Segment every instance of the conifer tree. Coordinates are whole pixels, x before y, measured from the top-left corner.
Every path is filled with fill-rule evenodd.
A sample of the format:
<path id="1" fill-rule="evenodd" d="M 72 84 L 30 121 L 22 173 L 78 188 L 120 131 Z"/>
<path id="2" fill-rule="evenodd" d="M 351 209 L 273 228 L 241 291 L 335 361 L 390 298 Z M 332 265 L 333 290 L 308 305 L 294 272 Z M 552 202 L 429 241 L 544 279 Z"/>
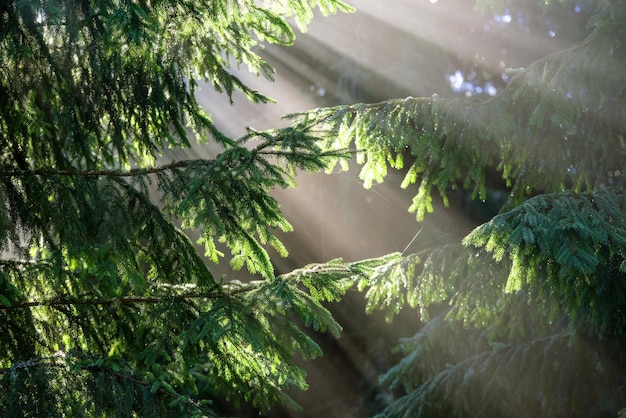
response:
<path id="1" fill-rule="evenodd" d="M 321 352 L 299 324 L 338 335 L 340 327 L 321 303 L 338 298 L 346 288 L 339 278 L 368 273 L 378 261 L 310 267 L 277 277 L 268 256 L 268 246 L 285 256 L 286 250 L 274 233 L 291 229 L 269 192 L 272 188 L 292 186 L 295 169 L 318 170 L 347 152 L 323 149 L 311 135 L 273 136 L 252 132 L 240 139 L 225 136 L 196 102 L 195 91 L 201 79 L 231 98 L 237 90 L 256 103 L 271 99 L 243 84 L 228 68 L 245 64 L 254 73 L 271 78 L 273 69 L 257 55 L 262 43 L 290 44 L 295 37 L 288 18 L 304 31 L 316 7 L 326 14 L 352 9 L 340 0 L 293 0 L 277 2 L 235 1 L 13 0 L 0 3 L 0 303 L 0 416 L 103 416 L 220 415 L 212 399 L 218 397 L 234 402 L 247 401 L 262 410 L 278 402 L 296 406 L 283 390 L 306 387 L 303 371 L 294 364 L 294 353 L 310 359 Z M 217 144 L 223 151 L 213 160 L 184 160 L 158 165 L 154 162 L 167 148 L 188 146 L 193 141 Z M 222 262 L 226 250 L 235 270 L 245 267 L 257 280 L 246 283 L 212 274 L 212 264 Z M 199 232 L 204 255 L 190 239 L 189 231 Z"/>

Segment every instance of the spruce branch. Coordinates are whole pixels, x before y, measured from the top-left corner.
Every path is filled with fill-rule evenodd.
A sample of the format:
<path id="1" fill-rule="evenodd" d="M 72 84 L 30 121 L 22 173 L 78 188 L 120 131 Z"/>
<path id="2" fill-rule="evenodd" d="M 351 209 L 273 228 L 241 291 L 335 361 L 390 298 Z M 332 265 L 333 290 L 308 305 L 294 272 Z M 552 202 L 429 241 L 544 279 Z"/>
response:
<path id="1" fill-rule="evenodd" d="M 464 98 L 410 97 L 367 104 L 361 103 L 316 109 L 286 116 L 293 124 L 276 134 L 296 141 L 298 137 L 322 137 L 323 150 L 356 148 L 356 161 L 361 167 L 360 176 L 366 188 L 383 181 L 389 168 L 402 169 L 406 163 L 410 163 L 402 184 L 403 189 L 415 183 L 419 186 L 410 210 L 419 220 L 434 209 L 431 194 L 436 190 L 447 206 L 449 190 L 459 188 L 470 190 L 473 198 L 487 199 L 488 185 L 487 178 L 495 169 L 513 193 L 509 196 L 508 209 L 521 204 L 526 197 L 540 191 L 552 192 L 569 187 L 576 191 L 592 190 L 607 182 L 606 173 L 596 168 L 601 164 L 614 172 L 623 169 L 624 150 L 622 134 L 626 128 L 626 114 L 619 105 L 623 101 L 614 86 L 626 83 L 622 73 L 607 68 L 622 68 L 618 53 L 603 57 L 608 63 L 597 78 L 589 77 L 591 62 L 597 61 L 598 40 L 592 38 L 567 49 L 556 52 L 536 62 L 515 74 L 501 93 L 485 100 Z M 607 141 L 596 141 L 590 146 L 589 138 L 603 137 Z M 546 147 L 545 143 L 554 143 L 554 147 Z M 586 87 L 572 90 L 573 85 Z"/>
<path id="2" fill-rule="evenodd" d="M 0 177 L 6 178 L 30 176 L 54 176 L 77 177 L 136 177 L 162 173 L 182 168 L 186 168 L 196 165 L 204 165 L 208 166 L 219 163 L 233 149 L 231 148 L 212 160 L 208 159 L 195 159 L 181 160 L 155 167 L 145 168 L 136 168 L 128 170 L 105 169 L 101 170 L 88 170 L 68 169 L 62 170 L 49 168 L 19 169 L 12 167 L 0 168 Z M 275 140 L 265 142 L 256 147 L 250 152 L 250 156 L 270 156 L 282 158 L 288 161 L 296 162 L 301 161 L 310 162 L 322 169 L 325 165 L 324 160 L 328 158 L 349 158 L 354 152 L 347 149 L 331 150 L 321 150 L 313 144 L 305 144 L 288 150 L 283 148 Z"/>

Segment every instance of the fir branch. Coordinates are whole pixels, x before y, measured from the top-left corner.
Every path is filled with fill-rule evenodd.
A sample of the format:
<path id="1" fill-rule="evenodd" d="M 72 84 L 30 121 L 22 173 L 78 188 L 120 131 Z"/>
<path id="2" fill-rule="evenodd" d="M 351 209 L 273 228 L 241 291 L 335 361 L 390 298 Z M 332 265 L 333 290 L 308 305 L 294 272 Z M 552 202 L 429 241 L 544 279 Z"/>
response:
<path id="1" fill-rule="evenodd" d="M 162 173 L 181 168 L 185 168 L 195 165 L 211 165 L 220 162 L 221 158 L 224 154 L 220 154 L 217 158 L 212 160 L 206 159 L 193 159 L 177 161 L 156 167 L 146 168 L 137 168 L 129 170 L 81 170 L 71 169 L 61 170 L 49 168 L 29 169 L 18 169 L 11 167 L 4 169 L 0 169 L 0 176 L 5 178 L 31 176 L 54 176 L 77 177 L 136 177 Z M 251 155 L 257 155 L 278 157 L 296 161 L 300 159 L 306 159 L 317 163 L 320 169 L 326 165 L 322 162 L 326 158 L 348 158 L 355 152 L 345 149 L 320 151 L 322 150 L 305 148 L 287 150 L 275 149 L 267 150 L 268 147 L 275 147 L 277 143 L 267 142 L 256 147 L 251 153 Z"/>
<path id="2" fill-rule="evenodd" d="M 621 135 L 626 125 L 619 94 L 626 84 L 626 79 L 618 69 L 622 67 L 618 54 L 608 53 L 599 59 L 597 51 L 602 49 L 593 38 L 565 50 L 556 52 L 517 72 L 502 93 L 486 100 L 462 98 L 410 97 L 369 104 L 360 103 L 312 110 L 285 116 L 294 123 L 276 134 L 287 143 L 301 137 L 317 136 L 323 138 L 324 149 L 356 148 L 357 163 L 361 165 L 360 177 L 367 188 L 384 180 L 389 168 L 402 169 L 408 154 L 413 157 L 403 180 L 402 188 L 417 182 L 418 188 L 411 210 L 419 220 L 434 209 L 431 194 L 436 190 L 447 206 L 449 189 L 462 188 L 472 191 L 472 198 L 487 199 L 487 177 L 496 169 L 508 187 L 512 188 L 508 208 L 522 203 L 526 197 L 537 192 L 551 192 L 571 188 L 576 191 L 592 190 L 607 182 L 606 171 L 598 170 L 599 164 L 611 171 L 623 170 L 624 149 Z M 588 63 L 606 61 L 599 77 L 588 77 L 590 72 L 601 71 Z M 589 142 L 589 138 L 608 138 L 604 141 Z M 585 88 L 572 89 L 574 84 Z M 545 143 L 555 144 L 546 148 Z"/>

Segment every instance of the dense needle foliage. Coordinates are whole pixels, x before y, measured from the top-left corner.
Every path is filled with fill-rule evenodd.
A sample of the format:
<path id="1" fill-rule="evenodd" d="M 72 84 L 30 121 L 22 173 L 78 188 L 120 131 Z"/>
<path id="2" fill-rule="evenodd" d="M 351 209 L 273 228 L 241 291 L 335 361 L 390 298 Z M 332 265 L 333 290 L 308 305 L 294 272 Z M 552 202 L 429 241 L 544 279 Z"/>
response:
<path id="1" fill-rule="evenodd" d="M 293 403 L 282 390 L 289 387 L 306 388 L 304 372 L 294 365 L 295 352 L 308 359 L 320 355 L 320 349 L 297 324 L 338 335 L 340 328 L 320 302 L 338 298 L 344 290 L 338 278 L 367 272 L 375 262 L 327 267 L 334 274 L 325 278 L 325 266 L 276 278 L 267 251 L 267 245 L 287 255 L 274 232 L 291 228 L 268 191 L 274 187 L 290 187 L 295 169 L 318 170 L 346 152 L 322 150 L 314 137 L 270 137 L 252 132 L 239 140 L 223 135 L 196 102 L 195 90 L 201 79 L 231 98 L 238 90 L 257 103 L 271 100 L 243 84 L 228 68 L 243 65 L 261 76 L 272 77 L 272 69 L 256 54 L 261 42 L 291 44 L 295 35 L 287 20 L 292 18 L 304 30 L 316 6 L 326 13 L 351 9 L 338 0 L 274 2 L 265 6 L 253 1 L 3 1 L 0 10 L 0 245 L 3 252 L 0 265 L 0 416 L 72 416 L 196 414 L 214 415 L 220 412 L 211 405 L 211 394 L 236 402 L 244 400 L 263 410 L 277 402 Z M 191 141 L 219 143 L 223 151 L 213 160 L 184 160 L 155 166 L 155 159 L 169 148 L 189 145 Z M 227 250 L 234 270 L 245 267 L 260 280 L 244 284 L 231 277 L 214 277 L 210 263 L 219 262 Z M 205 255 L 189 237 L 190 231 L 199 232 Z"/>
<path id="2" fill-rule="evenodd" d="M 230 98 L 238 90 L 254 101 L 269 101 L 228 72 L 232 65 L 247 65 L 252 72 L 271 78 L 272 69 L 256 54 L 261 42 L 291 44 L 294 36 L 288 18 L 304 29 L 317 6 L 325 13 L 351 9 L 340 0 L 232 1 L 18 0 L 0 4 L 0 216 L 0 414 L 8 416 L 219 415 L 218 397 L 234 403 L 244 400 L 263 410 L 278 402 L 297 407 L 283 391 L 289 387 L 306 388 L 305 373 L 293 363 L 295 352 L 308 360 L 322 353 L 301 326 L 338 335 L 342 329 L 322 303 L 339 300 L 350 286 L 365 291 L 369 310 L 384 309 L 389 321 L 407 304 L 418 309 L 425 326 L 397 347 L 403 358 L 380 379 L 396 396 L 380 416 L 435 417 L 472 416 L 615 416 L 626 404 L 624 345 L 625 341 L 626 207 L 622 177 L 625 171 L 626 7 L 623 0 L 587 1 L 584 6 L 593 11 L 588 39 L 515 72 L 505 90 L 490 99 L 409 98 L 315 110 L 292 116 L 292 127 L 233 138 L 223 135 L 195 100 L 195 89 L 202 78 Z M 293 185 L 294 171 L 329 169 L 349 156 L 356 153 L 365 187 L 383 181 L 389 169 L 406 169 L 403 187 L 417 187 L 412 209 L 420 220 L 433 209 L 431 193 L 437 192 L 447 204 L 451 189 L 466 188 L 479 200 L 489 197 L 488 176 L 497 172 L 510 196 L 499 214 L 457 244 L 409 255 L 394 254 L 351 264 L 336 260 L 276 276 L 266 249 L 287 253 L 273 232 L 291 230 L 269 190 Z M 191 141 L 219 143 L 223 151 L 213 160 L 186 160 L 154 165 L 164 149 L 189 145 Z M 212 263 L 220 263 L 227 251 L 234 269 L 245 268 L 258 279 L 245 283 L 212 274 Z M 199 231 L 204 257 L 188 236 Z"/>

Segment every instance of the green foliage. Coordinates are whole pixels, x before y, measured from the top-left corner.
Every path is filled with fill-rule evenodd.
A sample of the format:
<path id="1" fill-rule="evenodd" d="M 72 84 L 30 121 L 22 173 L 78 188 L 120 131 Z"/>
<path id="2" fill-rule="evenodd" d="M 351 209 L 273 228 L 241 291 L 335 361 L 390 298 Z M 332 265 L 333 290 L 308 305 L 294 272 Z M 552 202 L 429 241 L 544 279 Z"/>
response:
<path id="1" fill-rule="evenodd" d="M 524 289 L 532 294 L 543 295 L 558 295 L 557 300 L 573 321 L 579 322 L 602 338 L 608 335 L 620 335 L 624 333 L 624 319 L 621 313 L 626 302 L 621 293 L 625 271 L 624 249 L 626 245 L 625 215 L 626 209 L 623 190 L 605 189 L 596 192 L 573 194 L 569 192 L 537 196 L 511 211 L 497 216 L 468 235 L 465 240 L 467 244 L 483 247 L 494 254 L 494 258 L 499 260 L 506 255 L 512 262 L 505 290 L 510 293 Z"/>
<path id="2" fill-rule="evenodd" d="M 405 305 L 418 308 L 425 325 L 414 337 L 403 341 L 398 349 L 405 357 L 380 379 L 399 395 L 381 415 L 390 417 L 513 416 L 593 416 L 616 415 L 626 402 L 622 378 L 626 364 L 623 352 L 626 301 L 624 297 L 626 232 L 623 181 L 626 159 L 624 106 L 626 50 L 626 15 L 623 1 L 593 2 L 596 12 L 589 22 L 591 33 L 585 41 L 536 61 L 526 68 L 511 74 L 511 79 L 504 91 L 486 100 L 467 98 L 446 99 L 438 97 L 394 99 L 372 104 L 358 104 L 320 109 L 288 116 L 294 124 L 290 131 L 275 131 L 274 136 L 308 133 L 323 138 L 328 149 L 353 149 L 361 166 L 360 177 L 367 188 L 384 180 L 390 169 L 404 169 L 403 187 L 416 187 L 411 209 L 421 221 L 433 208 L 431 193 L 438 192 L 446 205 L 452 190 L 467 189 L 474 198 L 485 200 L 495 172 L 499 174 L 509 196 L 500 214 L 468 235 L 462 245 L 451 245 L 391 260 L 355 282 L 368 300 L 367 310 L 384 309 L 389 321 Z"/>
<path id="3" fill-rule="evenodd" d="M 384 181 L 388 168 L 401 169 L 405 166 L 406 154 L 410 154 L 402 188 L 419 183 L 411 209 L 421 221 L 425 214 L 433 210 L 431 191 L 436 190 L 447 204 L 449 190 L 461 187 L 471 190 L 473 198 L 486 199 L 487 188 L 486 179 L 487 170 L 496 168 L 507 185 L 512 188 L 509 208 L 519 204 L 527 197 L 537 192 L 558 191 L 568 188 L 578 191 L 595 189 L 608 182 L 607 173 L 622 172 L 624 143 L 621 133 L 624 127 L 622 92 L 626 89 L 626 77 L 621 70 L 626 59 L 623 26 L 624 17 L 621 2 L 609 3 L 595 17 L 595 29 L 586 41 L 537 61 L 513 77 L 504 91 L 486 101 L 470 98 L 445 99 L 440 97 L 395 99 L 373 104 L 359 104 L 318 109 L 288 116 L 298 131 L 315 132 L 324 131 L 327 147 L 331 149 L 343 149 L 353 145 L 357 152 L 357 161 L 362 165 L 360 176 L 366 187 Z"/>
<path id="4" fill-rule="evenodd" d="M 348 266 L 335 262 L 316 274 L 276 277 L 267 250 L 269 245 L 285 257 L 287 250 L 274 234 L 291 229 L 269 190 L 293 186 L 293 174 L 300 169 L 318 171 L 335 159 L 348 157 L 344 150 L 324 150 L 317 137 L 306 135 L 276 137 L 252 131 L 238 140 L 222 134 L 194 98 L 202 79 L 233 101 L 237 90 L 256 103 L 271 99 L 243 84 L 229 69 L 244 64 L 254 73 L 271 79 L 274 70 L 257 55 L 264 42 L 289 45 L 295 36 L 287 20 L 292 17 L 303 31 L 317 6 L 324 14 L 352 10 L 340 0 L 274 2 L 265 8 L 255 1 L 94 1 L 3 1 L 0 8 L 0 213 L 0 352 L 0 416 L 103 416 L 220 415 L 209 399 L 197 399 L 201 392 L 237 402 L 246 401 L 263 410 L 278 402 L 298 407 L 285 393 L 286 388 L 306 388 L 305 373 L 293 363 L 296 352 L 308 360 L 321 354 L 320 348 L 303 330 L 300 325 L 338 336 L 341 329 L 321 303 L 343 295 L 345 277 L 365 273 L 365 266 L 385 263 L 385 258 Z M 189 146 L 192 140 L 219 144 L 221 152 L 214 160 L 187 160 L 153 165 L 166 148 Z M 220 263 L 225 249 L 232 254 L 231 265 L 263 279 L 243 285 L 229 277 L 215 278 L 212 263 Z M 207 258 L 201 256 L 189 236 L 197 233 Z"/>
<path id="5" fill-rule="evenodd" d="M 268 98 L 245 85 L 227 70 L 232 65 L 245 65 L 256 74 L 271 78 L 273 70 L 255 51 L 262 41 L 284 44 L 292 43 L 295 35 L 285 19 L 294 15 L 302 29 L 311 20 L 313 7 L 318 6 L 326 13 L 351 9 L 340 0 L 277 2 L 270 8 L 264 8 L 253 2 L 214 1 L 186 2 L 161 1 L 148 3 L 117 1 L 79 2 L 48 0 L 40 2 L 25 1 L 5 2 L 1 11 L 1 43 L 0 94 L 3 98 L 0 113 L 3 117 L 0 132 L 4 158 L 13 157 L 20 169 L 49 167 L 82 169 L 127 168 L 132 162 L 144 166 L 166 146 L 188 145 L 187 124 L 203 142 L 211 135 L 219 143 L 232 145 L 232 140 L 221 134 L 193 97 L 200 79 L 204 79 L 230 98 L 237 89 L 254 101 L 267 102 Z"/>
<path id="6" fill-rule="evenodd" d="M 220 415 L 214 399 L 249 403 L 264 411 L 277 402 L 297 408 L 284 389 L 306 389 L 305 373 L 294 362 L 295 355 L 311 360 L 322 352 L 303 328 L 339 335 L 341 327 L 322 303 L 339 300 L 353 286 L 365 293 L 368 312 L 382 308 L 389 322 L 406 304 L 417 309 L 426 325 L 397 348 L 405 357 L 381 378 L 398 396 L 380 416 L 594 416 L 623 409 L 625 268 L 624 119 L 626 13 L 621 0 L 598 2 L 586 41 L 541 59 L 514 75 L 505 90 L 491 99 L 410 98 L 322 109 L 291 116 L 294 126 L 266 132 L 250 131 L 239 140 L 225 136 L 196 102 L 195 93 L 202 79 L 233 101 L 238 91 L 257 103 L 271 100 L 230 73 L 229 67 L 245 65 L 254 73 L 271 78 L 273 70 L 256 53 L 264 41 L 288 45 L 295 39 L 288 18 L 304 30 L 317 6 L 324 14 L 352 10 L 340 0 L 270 2 L 264 7 L 253 1 L 116 1 L 19 0 L 0 4 L 0 250 L 0 414 L 9 416 Z M 474 198 L 487 199 L 489 173 L 498 172 L 510 196 L 500 215 L 475 230 L 461 243 L 406 256 L 397 254 L 351 263 L 334 260 L 276 276 L 267 249 L 288 254 L 275 232 L 291 230 L 269 190 L 292 186 L 295 170 L 331 170 L 337 162 L 345 168 L 353 152 L 362 166 L 360 175 L 366 187 L 383 181 L 390 169 L 405 169 L 404 188 L 417 186 L 411 208 L 419 220 L 433 210 L 432 191 L 438 192 L 447 205 L 451 189 L 468 189 Z M 212 160 L 187 160 L 153 165 L 167 147 L 189 146 L 192 140 L 219 144 L 222 152 Z M 235 271 L 244 267 L 256 278 L 244 284 L 230 277 L 215 278 L 212 263 L 220 263 L 226 250 Z"/>
<path id="7" fill-rule="evenodd" d="M 623 360 L 616 342 L 602 345 L 558 330 L 543 338 L 529 339 L 516 344 L 490 342 L 479 332 L 459 327 L 438 317 L 432 321 L 415 337 L 404 340 L 398 348 L 407 355 L 381 378 L 393 388 L 404 390 L 406 394 L 400 397 L 378 417 L 451 417 L 474 416 L 496 417 L 503 416 L 558 416 L 564 413 L 571 416 L 604 416 L 618 410 L 624 402 L 624 395 L 620 387 Z"/>

